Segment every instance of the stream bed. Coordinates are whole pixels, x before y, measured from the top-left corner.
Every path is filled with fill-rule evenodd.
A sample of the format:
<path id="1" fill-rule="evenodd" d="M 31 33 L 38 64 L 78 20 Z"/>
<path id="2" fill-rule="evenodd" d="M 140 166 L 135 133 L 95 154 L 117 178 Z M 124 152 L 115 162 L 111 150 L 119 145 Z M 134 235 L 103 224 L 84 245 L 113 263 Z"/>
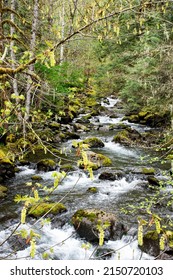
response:
<path id="1" fill-rule="evenodd" d="M 59 187 L 53 194 L 51 199 L 56 202 L 62 200 L 68 211 L 52 218 L 51 223 L 47 223 L 43 225 L 31 218 L 25 225 L 20 225 L 19 229 L 34 229 L 40 236 L 36 242 L 37 252 L 34 259 L 42 259 L 46 251 L 49 259 L 68 260 L 97 259 L 103 259 L 100 254 L 104 256 L 104 253 L 109 251 L 109 259 L 133 260 L 142 259 L 151 259 L 155 258 L 139 250 L 136 236 L 137 232 L 137 215 L 133 213 L 125 214 L 120 210 L 128 205 L 138 205 L 152 194 L 152 190 L 148 190 L 144 187 L 146 183 L 146 179 L 140 175 L 138 177 L 138 171 L 140 167 L 148 166 L 148 161 L 145 156 L 152 157 L 155 152 L 149 149 L 138 147 L 129 148 L 117 143 L 112 142 L 112 139 L 115 134 L 115 130 L 105 130 L 104 127 L 113 124 L 124 123 L 141 132 L 149 130 L 150 128 L 135 124 L 131 124 L 126 121 L 122 121 L 123 114 L 119 114 L 119 116 L 112 118 L 104 115 L 92 117 L 90 121 L 95 128 L 80 135 L 81 140 L 93 136 L 100 138 L 104 143 L 104 147 L 92 149 L 95 152 L 101 153 L 109 157 L 112 161 L 112 167 L 107 167 L 94 171 L 94 179 L 91 180 L 87 172 L 81 169 L 70 171 Z M 129 230 L 127 234 L 123 236 L 121 240 L 111 241 L 106 241 L 102 248 L 97 248 L 97 245 L 88 245 L 86 250 L 86 241 L 78 236 L 70 222 L 71 217 L 79 209 L 87 209 L 90 208 L 96 208 L 113 213 L 118 214 L 120 220 L 124 222 Z M 39 174 L 42 178 L 41 184 L 48 186 L 53 186 L 53 181 L 52 172 L 38 172 L 34 165 L 19 166 L 19 171 L 14 178 L 7 182 L 10 187 L 7 198 L 1 201 L 0 208 L 0 216 L 1 220 L 0 229 L 0 244 L 11 234 L 19 222 L 19 217 L 21 209 L 21 205 L 14 202 L 14 197 L 16 193 L 21 194 L 26 194 L 30 192 L 29 188 L 24 184 L 31 181 L 31 176 Z M 0 248 L 0 259 L 30 259 L 30 248 L 24 245 L 22 249 L 14 252 L 14 248 L 11 243 L 7 241 Z M 122 176 L 114 181 L 99 179 L 100 174 L 104 171 L 109 172 L 118 171 L 122 172 Z M 67 153 L 70 151 L 69 157 L 73 158 L 75 154 L 72 144 L 73 139 L 61 144 L 61 148 L 65 149 Z M 117 99 L 109 98 L 107 103 L 102 102 L 102 106 L 105 106 L 108 110 L 112 110 L 118 101 Z M 167 170 L 167 166 L 155 164 L 152 164 L 156 170 L 158 178 L 162 175 L 162 171 Z M 98 192 L 94 193 L 88 192 L 89 187 L 96 187 Z M 160 205 L 156 211 L 163 213 L 164 209 L 164 205 Z M 167 210 L 166 215 L 172 215 L 171 211 Z M 138 215 L 144 215 L 141 208 Z"/>

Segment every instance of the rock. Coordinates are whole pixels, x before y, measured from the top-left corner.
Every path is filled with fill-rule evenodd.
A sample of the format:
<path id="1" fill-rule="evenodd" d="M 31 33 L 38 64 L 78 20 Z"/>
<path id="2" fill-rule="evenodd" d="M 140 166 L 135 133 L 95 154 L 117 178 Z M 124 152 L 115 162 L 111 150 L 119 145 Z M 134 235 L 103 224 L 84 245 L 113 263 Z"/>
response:
<path id="1" fill-rule="evenodd" d="M 142 137 L 140 133 L 134 129 L 133 129 L 129 127 L 127 128 L 122 130 L 118 132 L 117 133 L 114 137 L 112 141 L 116 143 L 118 143 L 128 146 L 136 144 L 135 145 L 137 144 L 135 143 L 140 143 L 142 141 Z"/>
<path id="2" fill-rule="evenodd" d="M 0 149 L 0 182 L 2 182 L 7 179 L 11 178 L 15 176 L 15 166 L 10 160 L 6 154 L 5 152 Z"/>
<path id="3" fill-rule="evenodd" d="M 44 159 L 40 160 L 37 164 L 37 170 L 40 171 L 45 171 L 43 172 L 51 171 L 55 170 L 57 167 L 57 165 L 55 161 L 51 159 Z"/>
<path id="4" fill-rule="evenodd" d="M 41 181 L 42 179 L 43 178 L 39 175 L 34 175 L 30 178 L 34 181 Z"/>
<path id="5" fill-rule="evenodd" d="M 90 115 L 92 114 L 88 114 L 86 115 L 85 115 L 78 119 L 77 122 L 80 123 L 85 124 L 90 123 L 90 120 L 92 116 Z"/>
<path id="6" fill-rule="evenodd" d="M 106 172 L 104 172 L 100 174 L 99 177 L 100 180 L 108 180 L 112 181 L 116 180 L 116 176 L 112 173 Z"/>
<path id="7" fill-rule="evenodd" d="M 100 167 L 109 166 L 113 163 L 112 162 L 111 159 L 101 154 L 98 154 L 94 152 L 90 151 L 86 151 L 86 153 L 88 160 L 88 166 L 92 168 L 94 170 L 96 170 L 100 168 Z M 84 168 L 85 168 L 83 160 L 82 159 L 79 163 L 79 168 L 83 169 Z"/>
<path id="8" fill-rule="evenodd" d="M 60 171 L 68 172 L 73 171 L 75 170 L 75 166 L 74 168 L 71 164 L 64 164 L 60 166 Z"/>
<path id="9" fill-rule="evenodd" d="M 97 193 L 98 192 L 98 188 L 96 187 L 89 187 L 87 190 L 87 192 L 93 193 Z"/>
<path id="10" fill-rule="evenodd" d="M 160 182 L 156 177 L 152 176 L 148 176 L 147 179 L 150 185 L 155 186 L 160 186 Z"/>
<path id="11" fill-rule="evenodd" d="M 83 125 L 79 123 L 75 123 L 74 126 L 74 130 L 77 131 L 82 131 L 87 132 L 85 131 L 90 131 L 89 127 L 88 129 L 87 126 Z"/>
<path id="12" fill-rule="evenodd" d="M 141 246 L 139 246 L 141 250 L 148 254 L 156 257 L 160 255 L 162 252 L 162 250 L 160 248 L 160 240 L 162 233 L 160 234 L 158 234 L 156 230 L 151 230 L 153 231 L 149 231 L 144 235 L 143 240 L 143 245 Z M 168 253 L 169 251 L 169 256 L 171 253 L 173 257 L 173 231 L 166 230 L 164 233 L 166 237 L 165 247 L 164 252 L 166 251 Z"/>
<path id="13" fill-rule="evenodd" d="M 152 127 L 158 127 L 170 125 L 171 121 L 170 111 L 160 112 L 153 112 L 152 113 L 151 108 L 145 108 L 145 106 L 142 110 L 137 113 L 129 115 L 124 117 L 123 120 L 127 120 L 130 122 L 143 124 Z"/>
<path id="14" fill-rule="evenodd" d="M 114 240 L 121 239 L 122 235 L 126 233 L 126 230 L 124 225 L 118 221 L 117 217 L 114 214 L 105 212 L 101 210 L 97 209 L 80 209 L 82 210 L 78 210 L 73 216 L 72 219 L 72 223 L 77 232 L 81 238 L 85 238 L 88 241 L 93 243 L 98 242 L 99 238 L 99 232 L 98 227 L 100 227 L 104 228 L 104 240 Z"/>
<path id="15" fill-rule="evenodd" d="M 84 144 L 88 144 L 90 148 L 101 148 L 105 146 L 101 139 L 100 139 L 96 137 L 91 137 L 93 138 L 88 138 L 82 141 Z"/>
<path id="16" fill-rule="evenodd" d="M 113 124 L 109 125 L 109 130 L 118 130 L 127 129 L 128 127 L 129 126 L 123 123 L 119 123 L 117 124 Z"/>
<path id="17" fill-rule="evenodd" d="M 152 168 L 144 167 L 146 168 L 142 168 L 141 173 L 145 175 L 154 175 L 155 173 L 155 169 L 151 167 Z"/>
<path id="18" fill-rule="evenodd" d="M 80 139 L 80 136 L 77 134 L 73 132 L 67 132 L 65 133 L 64 134 L 64 138 L 65 140 L 76 139 Z"/>
<path id="19" fill-rule="evenodd" d="M 66 207 L 61 203 L 46 203 L 42 202 L 44 203 L 39 203 L 32 206 L 29 210 L 28 215 L 37 218 L 42 216 L 48 212 L 48 215 L 52 214 L 55 215 L 60 213 L 65 212 L 67 211 Z"/>

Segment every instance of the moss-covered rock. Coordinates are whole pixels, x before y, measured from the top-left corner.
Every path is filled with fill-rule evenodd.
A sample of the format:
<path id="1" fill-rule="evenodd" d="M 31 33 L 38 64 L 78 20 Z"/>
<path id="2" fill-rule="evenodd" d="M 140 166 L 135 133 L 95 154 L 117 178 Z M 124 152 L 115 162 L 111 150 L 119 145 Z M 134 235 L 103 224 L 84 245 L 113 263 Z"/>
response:
<path id="1" fill-rule="evenodd" d="M 150 185 L 153 186 L 159 186 L 160 185 L 160 181 L 154 176 L 148 176 L 147 179 Z"/>
<path id="2" fill-rule="evenodd" d="M 153 127 L 158 127 L 170 125 L 171 121 L 170 111 L 162 111 L 158 112 L 158 111 L 153 112 L 153 108 L 144 107 L 142 110 L 135 114 L 132 113 L 131 115 L 127 116 L 124 117 L 124 119 L 134 123 L 139 123 Z"/>
<path id="3" fill-rule="evenodd" d="M 92 138 L 88 138 L 82 141 L 84 144 L 88 144 L 90 148 L 100 148 L 105 146 L 102 140 L 96 137 L 90 137 Z"/>
<path id="4" fill-rule="evenodd" d="M 141 173 L 145 175 L 154 175 L 155 173 L 155 169 L 151 167 L 150 168 L 146 167 L 144 167 L 143 169 L 142 167 Z"/>
<path id="5" fill-rule="evenodd" d="M 75 169 L 75 167 L 70 164 L 64 164 L 60 166 L 60 171 L 68 172 L 76 170 Z"/>
<path id="6" fill-rule="evenodd" d="M 101 167 L 106 167 L 111 165 L 112 163 L 111 159 L 104 155 L 95 153 L 96 152 L 88 151 L 86 152 L 88 160 L 88 164 L 87 165 L 91 167 L 94 170 L 96 170 L 100 168 Z M 84 165 L 83 160 L 80 160 L 79 162 L 79 166 L 82 170 L 84 167 Z"/>
<path id="7" fill-rule="evenodd" d="M 143 238 L 143 245 L 141 246 L 139 246 L 141 250 L 153 256 L 157 257 L 162 252 L 160 248 L 160 239 L 163 233 L 162 231 L 159 235 L 156 230 L 151 230 L 146 233 Z M 167 230 L 163 232 L 166 238 L 166 244 L 167 242 L 165 253 L 168 254 L 167 258 L 169 259 L 169 254 L 173 255 L 173 231 Z"/>
<path id="8" fill-rule="evenodd" d="M 80 236 L 81 238 L 85 238 L 87 241 L 92 242 L 98 242 L 99 238 L 99 235 L 98 226 L 102 227 L 106 227 L 105 228 L 104 236 L 105 240 L 113 239 L 112 240 L 120 239 L 122 236 L 126 231 L 124 225 L 118 221 L 117 217 L 113 214 L 112 213 L 108 213 L 99 209 L 80 209 L 73 215 L 72 219 L 72 223 L 77 232 Z"/>
<path id="9" fill-rule="evenodd" d="M 7 153 L 5 152 L 1 149 L 0 150 L 0 182 L 2 182 L 7 179 L 12 178 L 15 174 L 15 166 L 11 161 Z"/>
<path id="10" fill-rule="evenodd" d="M 119 132 L 113 137 L 113 142 L 122 144 L 127 145 L 128 145 L 132 142 L 131 141 L 129 137 L 129 134 L 127 130 L 123 130 Z"/>
<path id="11" fill-rule="evenodd" d="M 125 120 L 126 120 L 132 123 L 138 123 L 139 121 L 139 116 L 136 114 L 131 114 L 133 115 L 126 116 L 122 119 Z"/>
<path id="12" fill-rule="evenodd" d="M 6 193 L 8 189 L 7 188 L 7 187 L 0 185 L 0 198 L 4 198 L 7 194 Z"/>
<path id="13" fill-rule="evenodd" d="M 44 159 L 40 160 L 37 164 L 37 170 L 40 171 L 46 171 L 44 172 L 48 171 L 52 171 L 56 169 L 57 167 L 57 165 L 55 161 L 51 159 Z"/>
<path id="14" fill-rule="evenodd" d="M 34 181 L 41 181 L 42 179 L 43 178 L 39 175 L 34 175 L 30 178 Z"/>
<path id="15" fill-rule="evenodd" d="M 98 192 L 98 188 L 96 187 L 89 187 L 87 190 L 87 192 L 93 193 L 97 193 Z"/>
<path id="16" fill-rule="evenodd" d="M 59 214 L 63 212 L 67 211 L 67 210 L 64 204 L 60 203 L 39 203 L 31 207 L 28 213 L 29 216 L 32 216 L 37 218 L 42 216 L 47 213 L 50 215 L 51 214 L 55 214 L 53 215 Z"/>

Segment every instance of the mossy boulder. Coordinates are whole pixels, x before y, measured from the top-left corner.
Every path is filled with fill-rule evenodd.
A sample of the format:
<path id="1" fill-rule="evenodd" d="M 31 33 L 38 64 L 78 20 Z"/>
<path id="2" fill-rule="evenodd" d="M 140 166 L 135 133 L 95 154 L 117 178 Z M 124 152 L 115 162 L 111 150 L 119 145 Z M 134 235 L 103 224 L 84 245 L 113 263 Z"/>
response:
<path id="1" fill-rule="evenodd" d="M 7 188 L 7 187 L 0 185 L 0 198 L 4 198 L 7 194 L 6 193 L 8 189 Z"/>
<path id="2" fill-rule="evenodd" d="M 116 175 L 112 174 L 114 173 L 108 172 L 104 172 L 100 174 L 99 177 L 100 180 L 107 180 L 112 181 L 116 180 Z"/>
<path id="3" fill-rule="evenodd" d="M 88 138 L 82 141 L 84 144 L 88 144 L 90 148 L 101 148 L 105 146 L 102 140 L 96 137 L 90 137 L 92 138 Z"/>
<path id="4" fill-rule="evenodd" d="M 57 164 L 54 160 L 50 159 L 44 159 L 40 160 L 37 164 L 37 170 L 40 171 L 46 171 L 44 172 L 48 171 L 51 171 L 56 170 L 57 166 Z"/>
<path id="5" fill-rule="evenodd" d="M 28 215 L 33 217 L 38 218 L 42 216 L 47 213 L 48 215 L 52 214 L 54 215 L 59 214 L 63 212 L 66 212 L 67 210 L 64 204 L 60 203 L 40 203 L 33 205 L 29 210 Z"/>
<path id="6" fill-rule="evenodd" d="M 34 181 L 41 181 L 42 179 L 43 178 L 39 175 L 34 175 L 30 178 Z"/>
<path id="7" fill-rule="evenodd" d="M 160 186 L 160 180 L 158 179 L 154 176 L 151 175 L 147 177 L 147 179 L 150 185 L 153 186 Z"/>
<path id="8" fill-rule="evenodd" d="M 86 126 L 80 123 L 75 123 L 74 126 L 74 130 L 77 131 L 83 132 L 90 131 L 90 129 Z"/>
<path id="9" fill-rule="evenodd" d="M 7 179 L 12 178 L 14 175 L 15 177 L 15 166 L 11 161 L 8 156 L 7 153 L 5 153 L 1 148 L 0 151 L 0 182 L 2 182 Z"/>
<path id="10" fill-rule="evenodd" d="M 141 250 L 148 254 L 156 257 L 160 255 L 162 252 L 162 250 L 160 248 L 160 239 L 163 233 L 162 231 L 160 234 L 155 230 L 151 230 L 146 233 L 143 238 L 143 245 L 141 246 L 139 246 Z M 171 255 L 173 256 L 173 231 L 167 230 L 164 233 L 164 234 L 166 238 L 165 250 L 164 250 L 167 255 L 167 259 L 169 259 L 170 254 Z M 164 256 L 165 258 L 165 255 Z"/>
<path id="11" fill-rule="evenodd" d="M 104 155 L 96 153 L 91 151 L 87 151 L 86 154 L 87 154 L 88 162 L 88 166 L 92 168 L 94 170 L 96 170 L 100 168 L 101 167 L 106 167 L 111 165 L 112 163 L 111 159 L 108 157 Z M 79 163 L 79 168 L 83 169 L 85 167 L 84 164 L 83 160 L 80 160 Z"/>
<path id="12" fill-rule="evenodd" d="M 69 164 L 64 164 L 60 166 L 60 171 L 68 172 L 76 170 L 75 169 L 75 167 L 73 165 Z"/>
<path id="13" fill-rule="evenodd" d="M 144 167 L 143 169 L 142 167 L 141 173 L 145 175 L 154 175 L 155 173 L 155 169 L 151 167 L 150 168 L 146 167 Z"/>
<path id="14" fill-rule="evenodd" d="M 97 193 L 98 192 L 98 188 L 96 187 L 89 187 L 87 190 L 87 192 L 92 193 Z"/>
<path id="15" fill-rule="evenodd" d="M 132 123 L 138 123 L 139 121 L 139 116 L 136 114 L 131 114 L 133 115 L 126 116 L 122 119 L 125 120 L 126 120 Z"/>
<path id="16" fill-rule="evenodd" d="M 116 240 L 121 238 L 124 233 L 125 235 L 126 231 L 125 226 L 121 223 L 120 223 L 115 215 L 111 213 L 108 213 L 99 209 L 80 209 L 73 215 L 72 219 L 72 223 L 77 232 L 81 238 L 85 238 L 88 241 L 93 243 L 98 242 L 99 238 L 99 232 L 98 227 L 105 227 L 104 232 L 104 239 L 107 240 Z"/>
<path id="17" fill-rule="evenodd" d="M 88 114 L 83 116 L 77 120 L 78 123 L 85 124 L 90 123 L 90 120 L 92 116 L 90 115 L 92 114 Z"/>
<path id="18" fill-rule="evenodd" d="M 129 134 L 127 130 L 123 130 L 119 132 L 113 137 L 113 142 L 122 144 L 126 145 L 130 145 L 131 141 L 129 137 Z"/>
<path id="19" fill-rule="evenodd" d="M 144 107 L 141 111 L 137 112 L 134 114 L 132 113 L 131 115 L 125 116 L 123 120 L 127 120 L 130 122 L 143 124 L 152 127 L 158 127 L 170 125 L 171 121 L 171 116 L 169 111 L 162 111 L 158 112 L 158 111 L 153 112 L 153 110 L 152 108 Z"/>

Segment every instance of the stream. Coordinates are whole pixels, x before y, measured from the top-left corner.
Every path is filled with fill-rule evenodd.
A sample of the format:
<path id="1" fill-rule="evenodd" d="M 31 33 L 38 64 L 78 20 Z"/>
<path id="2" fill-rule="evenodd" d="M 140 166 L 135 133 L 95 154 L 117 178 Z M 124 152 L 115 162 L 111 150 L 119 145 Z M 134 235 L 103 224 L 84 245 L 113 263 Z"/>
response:
<path id="1" fill-rule="evenodd" d="M 129 229 L 127 235 L 124 235 L 121 240 L 113 241 L 107 241 L 100 250 L 102 252 L 111 252 L 109 259 L 133 260 L 144 259 L 148 260 L 154 257 L 142 252 L 138 247 L 136 236 L 137 230 L 137 215 L 132 213 L 127 215 L 120 211 L 121 208 L 125 208 L 128 204 L 138 205 L 153 193 L 152 191 L 145 188 L 146 180 L 141 175 L 137 176 L 139 168 L 145 166 L 149 166 L 148 161 L 144 159 L 146 155 L 153 156 L 154 152 L 150 149 L 138 147 L 126 147 L 111 141 L 117 130 L 105 130 L 105 127 L 114 124 L 123 123 L 141 132 L 151 129 L 144 126 L 122 121 L 123 115 L 121 112 L 117 117 L 111 118 L 107 115 L 94 116 L 90 120 L 94 128 L 90 131 L 80 135 L 81 140 L 93 136 L 100 138 L 106 145 L 102 148 L 91 149 L 95 152 L 101 153 L 109 157 L 112 161 L 112 167 L 107 167 L 94 171 L 94 179 L 91 180 L 87 172 L 79 169 L 75 171 L 71 171 L 55 192 L 51 198 L 54 201 L 62 200 L 68 210 L 57 217 L 53 217 L 51 222 L 40 226 L 40 223 L 31 218 L 25 225 L 21 225 L 18 230 L 23 229 L 29 230 L 32 227 L 40 236 L 36 243 L 37 251 L 34 259 L 42 259 L 44 251 L 48 253 L 50 259 L 59 260 L 79 260 L 97 258 L 97 255 L 93 256 L 97 246 L 90 244 L 87 249 L 83 244 L 87 244 L 85 240 L 79 238 L 70 222 L 71 217 L 78 209 L 85 208 L 98 208 L 108 212 L 118 213 L 119 219 L 123 221 Z M 19 166 L 20 170 L 13 179 L 8 181 L 8 186 L 10 186 L 7 197 L 1 201 L 0 208 L 0 244 L 7 238 L 17 225 L 22 205 L 14 203 L 14 196 L 16 193 L 21 194 L 27 194 L 30 190 L 24 183 L 31 181 L 31 176 L 35 174 L 41 175 L 42 179 L 41 184 L 48 186 L 53 186 L 53 181 L 52 172 L 38 172 L 33 165 Z M 15 259 L 30 259 L 30 248 L 25 245 L 23 249 L 18 250 L 14 253 L 10 242 L 5 242 L 0 248 L 0 258 Z M 116 180 L 112 181 L 99 179 L 100 175 L 103 171 L 112 172 L 117 170 L 122 172 L 122 176 Z M 106 107 L 110 112 L 116 105 L 119 99 L 111 98 L 107 98 L 107 102 L 102 101 L 101 105 Z M 67 151 L 71 151 L 69 157 L 73 159 L 75 151 L 72 147 L 73 139 L 63 143 L 60 147 Z M 151 164 L 156 169 L 158 178 L 162 176 L 161 171 L 167 170 L 167 166 L 155 164 Z M 89 187 L 97 187 L 97 193 L 91 193 L 87 191 Z M 157 213 L 165 211 L 164 204 L 157 208 Z M 164 216 L 173 214 L 167 210 Z M 139 215 L 144 215 L 139 208 Z"/>

